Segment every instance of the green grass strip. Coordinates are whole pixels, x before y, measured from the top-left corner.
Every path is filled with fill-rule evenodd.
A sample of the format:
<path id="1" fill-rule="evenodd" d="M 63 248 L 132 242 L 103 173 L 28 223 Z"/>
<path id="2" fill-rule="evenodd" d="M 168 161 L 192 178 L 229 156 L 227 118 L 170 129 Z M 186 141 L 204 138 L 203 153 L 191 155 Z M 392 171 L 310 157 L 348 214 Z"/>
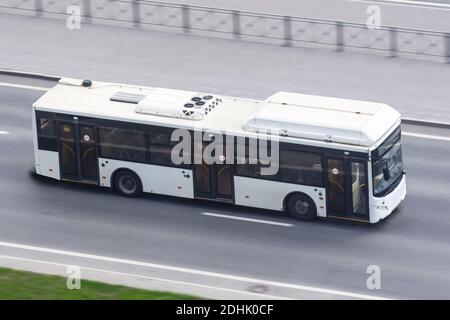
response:
<path id="1" fill-rule="evenodd" d="M 67 278 L 59 276 L 47 275 L 4 268 L 0 268 L 0 299 L 7 300 L 108 300 L 173 300 L 198 299 L 200 298 L 188 295 L 146 290 L 117 285 L 112 285 L 95 281 L 81 280 L 81 289 L 77 290 L 69 290 L 66 285 Z"/>

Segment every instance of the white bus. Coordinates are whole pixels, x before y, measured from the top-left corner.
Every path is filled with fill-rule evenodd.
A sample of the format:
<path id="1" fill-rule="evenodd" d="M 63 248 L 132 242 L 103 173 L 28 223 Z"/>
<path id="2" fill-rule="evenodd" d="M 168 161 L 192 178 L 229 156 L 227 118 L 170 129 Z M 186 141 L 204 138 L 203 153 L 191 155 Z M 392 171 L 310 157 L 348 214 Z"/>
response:
<path id="1" fill-rule="evenodd" d="M 233 204 L 287 212 L 295 218 L 309 220 L 319 217 L 327 217 L 375 223 L 385 218 L 397 208 L 406 195 L 406 187 L 401 148 L 400 114 L 388 105 L 376 103 L 283 92 L 279 92 L 262 101 L 219 96 L 214 94 L 146 87 L 65 78 L 33 104 L 33 124 L 36 173 L 53 179 L 93 184 L 114 189 L 124 196 L 137 196 L 143 192 L 228 202 Z M 173 141 L 172 133 L 179 128 L 191 133 L 192 149 L 182 151 L 183 158 L 192 160 L 197 151 L 206 149 L 212 141 L 223 141 L 223 150 L 215 163 L 185 161 L 181 163 L 174 161 L 172 151 L 179 141 Z M 267 176 L 261 173 L 267 166 L 253 151 L 263 146 L 254 142 L 262 137 L 268 138 L 270 144 L 277 145 L 277 171 Z"/>

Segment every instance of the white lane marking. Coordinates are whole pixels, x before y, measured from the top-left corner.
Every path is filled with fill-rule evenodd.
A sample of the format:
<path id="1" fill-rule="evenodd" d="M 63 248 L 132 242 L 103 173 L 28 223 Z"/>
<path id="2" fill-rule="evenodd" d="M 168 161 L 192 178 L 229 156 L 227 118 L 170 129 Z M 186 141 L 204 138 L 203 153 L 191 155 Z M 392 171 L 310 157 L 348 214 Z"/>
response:
<path id="1" fill-rule="evenodd" d="M 0 242 L 0 246 L 19 249 L 55 254 L 90 259 L 94 260 L 112 262 L 145 267 L 172 271 L 199 275 L 209 277 L 245 282 L 260 284 L 270 286 L 274 286 L 292 289 L 345 297 L 358 299 L 381 300 L 385 300 L 390 299 L 385 297 L 362 294 L 345 291 L 321 288 L 296 284 L 286 283 L 279 282 L 226 274 L 200 270 L 150 263 L 139 261 L 89 254 L 41 247 L 5 242 Z"/>
<path id="2" fill-rule="evenodd" d="M 408 132 L 402 132 L 402 135 L 414 137 L 420 138 L 437 140 L 444 141 L 450 141 L 450 137 L 433 135 L 424 134 Z"/>
<path id="3" fill-rule="evenodd" d="M 220 291 L 224 291 L 256 296 L 267 299 L 275 299 L 292 300 L 293 298 L 277 296 L 273 295 L 253 292 L 234 289 L 213 286 L 183 281 L 154 277 L 145 276 L 143 275 L 133 274 L 109 270 L 80 266 L 79 266 L 82 270 L 95 271 L 93 272 L 105 273 L 115 275 L 142 279 L 156 281 L 166 282 L 197 287 L 211 289 Z M 20 261 L 37 263 L 51 265 L 55 266 L 66 267 L 70 264 L 66 264 L 34 259 L 19 257 L 4 255 L 0 255 L 0 258 Z"/>
<path id="4" fill-rule="evenodd" d="M 0 129 L 0 134 L 5 135 L 7 135 L 11 133 L 7 131 L 1 131 Z"/>
<path id="5" fill-rule="evenodd" d="M 203 212 L 200 214 L 207 216 L 222 218 L 237 220 L 252 222 L 264 224 L 276 225 L 277 226 L 291 227 L 295 226 L 293 224 L 278 222 L 274 221 L 266 220 L 255 219 L 238 216 L 233 216 L 229 215 L 219 214 L 207 212 Z"/>
<path id="6" fill-rule="evenodd" d="M 24 89 L 39 91 L 47 91 L 51 88 L 47 88 L 35 86 L 23 85 L 11 83 L 0 82 L 0 86 L 6 87 L 10 87 Z"/>
<path id="7" fill-rule="evenodd" d="M 366 3 L 380 4 L 400 6 L 429 9 L 440 10 L 450 10 L 450 4 L 443 3 L 429 2 L 420 1 L 402 0 L 346 0 L 351 2 Z"/>

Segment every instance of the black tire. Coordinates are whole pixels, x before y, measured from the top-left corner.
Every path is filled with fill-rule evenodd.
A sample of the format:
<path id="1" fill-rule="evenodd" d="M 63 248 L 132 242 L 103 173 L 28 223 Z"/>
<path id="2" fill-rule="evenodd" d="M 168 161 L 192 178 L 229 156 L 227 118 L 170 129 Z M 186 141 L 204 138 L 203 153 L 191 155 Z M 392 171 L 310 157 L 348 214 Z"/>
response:
<path id="1" fill-rule="evenodd" d="M 127 170 L 123 170 L 114 175 L 114 188 L 116 192 L 123 196 L 130 197 L 139 197 L 142 193 L 142 184 L 140 179 L 134 172 Z"/>
<path id="2" fill-rule="evenodd" d="M 302 220 L 306 220 L 310 221 L 315 219 L 317 216 L 317 209 L 315 204 L 313 200 L 308 196 L 302 193 L 296 193 L 288 197 L 286 204 L 286 209 L 289 215 L 296 219 Z"/>

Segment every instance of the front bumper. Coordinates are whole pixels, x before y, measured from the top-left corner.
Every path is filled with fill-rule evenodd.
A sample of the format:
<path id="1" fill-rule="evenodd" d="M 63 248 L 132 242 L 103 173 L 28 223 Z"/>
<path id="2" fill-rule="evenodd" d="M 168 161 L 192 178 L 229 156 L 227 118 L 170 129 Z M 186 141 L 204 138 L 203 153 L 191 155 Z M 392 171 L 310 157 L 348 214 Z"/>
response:
<path id="1" fill-rule="evenodd" d="M 400 204 L 405 198 L 407 193 L 406 188 L 406 177 L 407 176 L 403 175 L 402 180 L 395 189 L 384 197 L 372 197 L 370 209 L 370 223 L 376 223 L 384 219 L 392 213 Z"/>

